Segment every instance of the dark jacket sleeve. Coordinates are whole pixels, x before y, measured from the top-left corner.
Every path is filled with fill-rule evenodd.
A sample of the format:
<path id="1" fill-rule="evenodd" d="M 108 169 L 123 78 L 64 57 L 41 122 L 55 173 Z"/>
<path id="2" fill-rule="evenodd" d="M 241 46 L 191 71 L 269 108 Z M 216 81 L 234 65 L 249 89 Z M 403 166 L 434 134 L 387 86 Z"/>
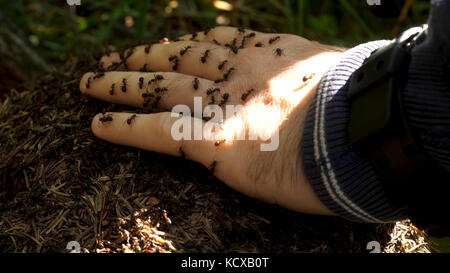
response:
<path id="1" fill-rule="evenodd" d="M 355 47 L 345 52 L 338 62 L 324 75 L 320 82 L 313 101 L 309 109 L 302 140 L 302 150 L 303 166 L 314 190 L 321 201 L 330 209 L 344 218 L 358 222 L 390 222 L 402 220 L 408 217 L 404 204 L 399 204 L 380 179 L 369 161 L 358 147 L 350 144 L 348 131 L 350 112 L 350 106 L 346 96 L 352 74 L 374 50 L 392 41 L 373 41 Z M 408 124 L 430 157 L 443 168 L 450 172 L 450 19 L 450 0 L 432 0 L 427 39 L 413 50 L 406 85 L 402 93 L 403 103 Z"/>

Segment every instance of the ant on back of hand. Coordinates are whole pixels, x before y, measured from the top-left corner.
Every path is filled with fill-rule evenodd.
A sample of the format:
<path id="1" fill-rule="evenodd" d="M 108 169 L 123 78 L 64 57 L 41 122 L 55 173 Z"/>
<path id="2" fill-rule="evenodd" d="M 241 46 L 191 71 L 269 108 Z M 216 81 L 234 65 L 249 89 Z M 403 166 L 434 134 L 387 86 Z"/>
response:
<path id="1" fill-rule="evenodd" d="M 269 44 L 271 44 L 280 39 L 280 36 L 274 36 L 276 37 L 272 37 L 269 41 Z"/>
<path id="2" fill-rule="evenodd" d="M 275 49 L 274 53 L 278 56 L 282 56 L 284 54 L 284 50 L 280 48 L 276 48 L 278 49 Z"/>

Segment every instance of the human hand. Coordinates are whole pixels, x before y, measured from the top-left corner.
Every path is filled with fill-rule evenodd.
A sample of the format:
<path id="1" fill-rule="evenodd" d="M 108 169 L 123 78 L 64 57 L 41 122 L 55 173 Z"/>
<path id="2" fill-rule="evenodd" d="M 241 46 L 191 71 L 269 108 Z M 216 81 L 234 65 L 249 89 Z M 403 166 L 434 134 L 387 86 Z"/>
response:
<path id="1" fill-rule="evenodd" d="M 120 53 L 116 52 L 103 56 L 100 62 L 100 68 L 117 70 L 103 73 L 85 73 L 80 82 L 80 91 L 93 97 L 113 103 L 134 106 L 140 108 L 172 109 L 176 105 L 183 104 L 194 110 L 194 97 L 201 97 L 202 110 L 210 104 L 217 104 L 225 113 L 222 122 L 218 123 L 216 117 L 207 123 L 197 112 L 191 117 L 165 111 L 151 114 L 111 113 L 99 114 L 92 120 L 92 131 L 97 137 L 114 143 L 187 158 L 201 163 L 210 169 L 213 174 L 229 186 L 247 195 L 300 212 L 333 215 L 316 197 L 304 173 L 301 161 L 300 143 L 307 110 L 320 78 L 339 56 L 341 50 L 310 41 L 295 35 L 263 33 L 229 27 L 217 27 L 206 31 L 182 36 L 176 41 L 138 46 Z M 173 128 L 182 121 L 190 122 L 193 134 L 195 125 L 215 124 L 216 139 L 186 140 L 176 140 L 173 136 Z M 243 105 L 238 114 L 226 117 L 226 106 Z M 261 151 L 261 145 L 270 141 L 273 151 Z M 234 140 L 239 133 L 244 133 L 245 140 Z M 260 136 L 255 140 L 250 140 L 249 135 Z"/>

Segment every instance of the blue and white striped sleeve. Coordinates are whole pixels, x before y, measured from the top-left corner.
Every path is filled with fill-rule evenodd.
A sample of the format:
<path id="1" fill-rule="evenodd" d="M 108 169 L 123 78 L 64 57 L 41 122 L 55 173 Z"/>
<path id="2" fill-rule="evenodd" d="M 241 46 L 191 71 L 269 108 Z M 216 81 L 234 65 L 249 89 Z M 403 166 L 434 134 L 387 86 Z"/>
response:
<path id="1" fill-rule="evenodd" d="M 382 46 L 387 45 L 391 41 L 381 40 L 359 45 L 343 53 L 338 62 L 324 75 L 319 84 L 312 102 L 309 108 L 304 129 L 301 148 L 302 152 L 303 166 L 314 191 L 323 204 L 337 214 L 351 221 L 371 223 L 392 222 L 407 218 L 406 208 L 400 204 L 396 204 L 395 198 L 390 196 L 368 160 L 362 154 L 358 147 L 350 144 L 348 129 L 350 113 L 350 105 L 346 96 L 352 73 L 362 65 L 365 58 L 369 56 L 373 51 Z"/>

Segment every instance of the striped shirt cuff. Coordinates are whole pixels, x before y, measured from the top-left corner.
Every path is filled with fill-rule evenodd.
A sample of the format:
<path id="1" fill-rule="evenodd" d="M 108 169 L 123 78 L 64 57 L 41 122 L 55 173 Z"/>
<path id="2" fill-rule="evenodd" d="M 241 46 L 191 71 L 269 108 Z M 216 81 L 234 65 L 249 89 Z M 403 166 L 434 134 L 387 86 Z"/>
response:
<path id="1" fill-rule="evenodd" d="M 328 208 L 346 219 L 357 222 L 375 223 L 399 221 L 407 218 L 406 208 L 395 203 L 395 198 L 391 197 L 378 177 L 369 160 L 363 156 L 361 150 L 356 146 L 350 144 L 348 129 L 350 113 L 350 106 L 346 96 L 352 73 L 362 65 L 364 60 L 376 49 L 390 43 L 390 41 L 382 40 L 359 45 L 345 52 L 337 63 L 321 79 L 314 98 L 309 108 L 303 133 L 302 144 L 302 151 L 303 165 L 307 176 L 317 196 Z"/>

